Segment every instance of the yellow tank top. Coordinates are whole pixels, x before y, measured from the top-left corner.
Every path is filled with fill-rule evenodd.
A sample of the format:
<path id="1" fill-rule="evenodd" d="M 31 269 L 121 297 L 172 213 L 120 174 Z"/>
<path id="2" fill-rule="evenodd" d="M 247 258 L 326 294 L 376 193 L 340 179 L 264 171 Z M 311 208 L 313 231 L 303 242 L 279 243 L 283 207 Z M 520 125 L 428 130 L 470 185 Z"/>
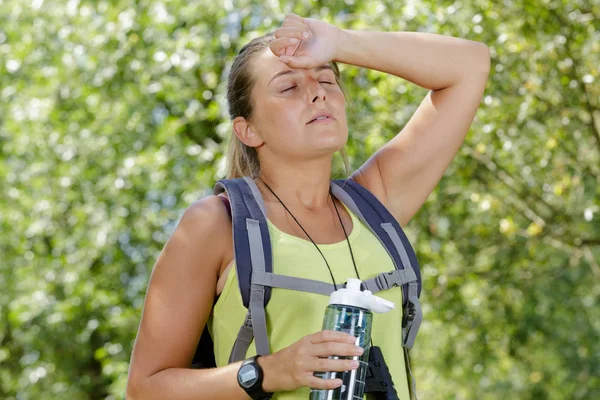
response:
<path id="1" fill-rule="evenodd" d="M 274 288 L 266 310 L 267 329 L 270 348 L 273 353 L 292 344 L 304 336 L 321 330 L 323 318 L 330 297 L 317 294 Z M 272 248 L 274 273 L 329 282 L 331 278 L 323 259 L 310 241 L 282 232 L 268 220 Z M 397 308 L 385 314 L 373 314 L 372 343 L 381 348 L 387 363 L 400 399 L 410 399 L 401 339 L 402 295 L 400 288 L 393 288 L 376 295 L 394 302 Z M 234 342 L 247 311 L 242 302 L 237 279 L 236 269 L 234 265 L 230 270 L 223 290 L 212 310 L 207 325 L 213 339 L 217 366 L 226 366 Z M 394 270 L 393 261 L 377 238 L 351 211 L 346 208 L 352 218 L 353 228 L 349 238 L 359 274 L 362 280 L 370 279 L 381 273 Z M 318 245 L 330 266 L 336 283 L 343 283 L 356 275 L 346 240 L 337 243 Z M 304 387 L 294 391 L 274 393 L 273 400 L 308 400 L 310 388 Z M 250 357 L 256 354 L 254 341 L 250 346 L 246 356 Z"/>

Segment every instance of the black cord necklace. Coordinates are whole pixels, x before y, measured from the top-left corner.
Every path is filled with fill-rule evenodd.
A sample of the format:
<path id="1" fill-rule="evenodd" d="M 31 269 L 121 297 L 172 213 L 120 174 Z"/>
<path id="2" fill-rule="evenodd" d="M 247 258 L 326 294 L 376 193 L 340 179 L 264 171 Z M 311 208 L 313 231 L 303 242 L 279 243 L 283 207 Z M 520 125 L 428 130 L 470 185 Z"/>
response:
<path id="1" fill-rule="evenodd" d="M 287 207 L 285 205 L 282 201 L 268 185 L 259 177 L 260 180 L 277 199 L 285 209 L 292 217 L 317 249 L 321 255 L 325 262 L 331 277 L 334 288 L 337 292 L 337 286 L 330 267 L 326 259 L 320 249 L 314 241 Z M 343 224 L 337 207 L 330 188 L 329 191 L 329 195 L 332 200 L 337 215 L 341 226 L 344 232 L 345 237 L 348 245 L 354 268 L 357 278 L 362 281 L 358 272 L 352 250 L 348 237 L 347 233 Z M 370 342 L 372 347 L 374 346 L 373 341 L 371 335 Z"/>
<path id="2" fill-rule="evenodd" d="M 268 185 L 259 177 L 261 181 L 276 198 L 295 221 L 302 230 L 320 253 L 325 262 L 331 277 L 335 289 L 337 292 L 337 286 L 331 269 L 326 259 L 318 246 L 302 226 L 296 218 L 291 212 L 285 205 L 282 201 Z M 330 188 L 329 191 L 329 195 L 332 200 L 333 204 L 341 226 L 344 232 L 345 237 L 348 245 L 354 268 L 357 277 L 360 281 L 360 277 L 356 265 L 349 239 L 337 207 Z"/>

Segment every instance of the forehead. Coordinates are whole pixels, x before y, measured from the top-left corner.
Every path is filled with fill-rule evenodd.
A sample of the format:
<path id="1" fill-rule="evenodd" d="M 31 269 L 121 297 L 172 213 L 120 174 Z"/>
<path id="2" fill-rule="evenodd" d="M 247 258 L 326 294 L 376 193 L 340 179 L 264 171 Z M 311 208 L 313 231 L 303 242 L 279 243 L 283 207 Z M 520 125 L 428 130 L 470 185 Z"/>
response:
<path id="1" fill-rule="evenodd" d="M 254 76 L 258 85 L 265 87 L 269 84 L 269 82 L 278 72 L 290 70 L 296 70 L 289 67 L 285 64 L 279 61 L 278 57 L 274 55 L 270 48 L 266 48 L 263 52 L 260 53 L 254 58 L 252 68 Z M 304 69 L 298 69 L 298 71 L 303 72 L 308 71 Z M 274 82 L 278 80 L 284 78 L 277 78 Z M 332 74 L 333 71 L 329 70 Z"/>

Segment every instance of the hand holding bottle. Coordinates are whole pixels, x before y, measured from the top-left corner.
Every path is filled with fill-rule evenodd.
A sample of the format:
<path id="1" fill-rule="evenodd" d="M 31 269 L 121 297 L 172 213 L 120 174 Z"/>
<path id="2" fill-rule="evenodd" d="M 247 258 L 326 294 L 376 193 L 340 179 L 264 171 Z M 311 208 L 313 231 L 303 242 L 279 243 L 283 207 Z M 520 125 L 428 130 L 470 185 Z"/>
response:
<path id="1" fill-rule="evenodd" d="M 286 391 L 294 390 L 301 387 L 308 387 L 322 389 L 335 389 L 343 383 L 340 379 L 324 379 L 314 376 L 315 372 L 337 371 L 342 372 L 358 368 L 358 361 L 346 359 L 330 359 L 329 356 L 345 356 L 352 357 L 361 355 L 364 351 L 359 347 L 354 345 L 356 338 L 346 333 L 326 330 L 306 336 L 289 346 L 271 355 L 260 357 L 258 361 L 264 371 L 263 389 L 267 392 Z"/>

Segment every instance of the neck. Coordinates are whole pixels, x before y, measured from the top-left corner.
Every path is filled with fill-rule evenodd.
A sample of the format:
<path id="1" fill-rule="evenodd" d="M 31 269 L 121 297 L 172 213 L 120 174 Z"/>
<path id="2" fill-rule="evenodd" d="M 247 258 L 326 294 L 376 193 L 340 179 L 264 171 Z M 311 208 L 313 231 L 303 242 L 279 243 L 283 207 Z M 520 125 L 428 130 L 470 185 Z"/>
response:
<path id="1" fill-rule="evenodd" d="M 307 162 L 305 161 L 301 164 L 280 163 L 279 165 L 271 165 L 261 162 L 261 172 L 259 178 L 269 186 L 285 204 L 294 207 L 302 206 L 306 209 L 311 211 L 323 209 L 328 207 L 328 202 L 330 186 L 331 166 L 331 158 L 328 160 L 316 160 Z M 259 184 L 265 201 L 278 201 L 265 186 Z"/>

